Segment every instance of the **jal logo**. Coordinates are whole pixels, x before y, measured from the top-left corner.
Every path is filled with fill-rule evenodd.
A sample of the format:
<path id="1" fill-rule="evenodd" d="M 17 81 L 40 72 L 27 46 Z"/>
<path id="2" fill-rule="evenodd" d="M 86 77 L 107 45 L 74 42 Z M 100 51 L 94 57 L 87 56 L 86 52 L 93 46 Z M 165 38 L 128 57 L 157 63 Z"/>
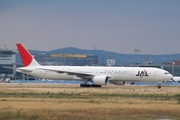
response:
<path id="1" fill-rule="evenodd" d="M 136 76 L 140 76 L 141 79 L 143 76 L 148 76 L 147 71 L 145 70 L 143 71 L 138 71 L 138 74 L 137 72 Z"/>

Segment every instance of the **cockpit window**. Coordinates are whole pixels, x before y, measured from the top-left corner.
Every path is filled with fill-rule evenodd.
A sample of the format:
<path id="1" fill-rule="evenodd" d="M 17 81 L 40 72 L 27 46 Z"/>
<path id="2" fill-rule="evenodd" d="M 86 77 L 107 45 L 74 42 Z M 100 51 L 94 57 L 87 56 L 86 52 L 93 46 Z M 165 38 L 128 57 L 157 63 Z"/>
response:
<path id="1" fill-rule="evenodd" d="M 165 72 L 164 74 L 171 74 L 169 72 Z"/>

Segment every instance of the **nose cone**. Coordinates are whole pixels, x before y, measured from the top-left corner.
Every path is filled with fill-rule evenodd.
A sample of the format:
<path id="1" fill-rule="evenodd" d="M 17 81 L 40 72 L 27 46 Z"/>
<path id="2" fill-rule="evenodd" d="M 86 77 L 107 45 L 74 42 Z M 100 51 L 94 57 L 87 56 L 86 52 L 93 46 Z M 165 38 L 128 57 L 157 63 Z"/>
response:
<path id="1" fill-rule="evenodd" d="M 166 75 L 166 80 L 169 81 L 169 80 L 173 80 L 173 75 L 169 74 Z"/>
<path id="2" fill-rule="evenodd" d="M 170 79 L 173 79 L 173 75 L 171 74 L 169 74 Z"/>
<path id="3" fill-rule="evenodd" d="M 168 72 L 169 71 L 164 70 L 163 77 L 164 75 L 164 80 L 167 81 L 171 80 L 172 78 L 173 80 L 173 75 Z"/>

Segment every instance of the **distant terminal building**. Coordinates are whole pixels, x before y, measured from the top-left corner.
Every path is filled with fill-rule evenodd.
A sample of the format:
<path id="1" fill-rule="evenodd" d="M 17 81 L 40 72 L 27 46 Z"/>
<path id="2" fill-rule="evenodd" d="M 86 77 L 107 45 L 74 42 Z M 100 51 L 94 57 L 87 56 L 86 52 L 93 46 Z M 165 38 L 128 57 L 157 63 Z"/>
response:
<path id="1" fill-rule="evenodd" d="M 171 62 L 165 62 L 161 64 L 152 63 L 154 62 L 149 60 L 149 59 L 144 59 L 143 64 L 134 64 L 130 66 L 134 66 L 135 68 L 135 66 L 142 67 L 154 67 L 166 70 L 174 76 L 180 76 L 180 60 L 176 60 Z"/>
<path id="2" fill-rule="evenodd" d="M 171 62 L 169 62 L 163 63 L 163 69 L 167 70 L 168 71 L 173 75 L 176 76 L 180 76 L 180 58 L 179 60 L 175 60 Z"/>
<path id="3" fill-rule="evenodd" d="M 5 48 L 1 49 L 3 48 L 0 48 L 0 81 L 1 83 L 4 79 L 9 78 L 14 79 L 14 78 L 16 74 L 16 69 L 15 71 L 16 65 L 16 51 L 12 50 L 9 50 Z"/>
<path id="4" fill-rule="evenodd" d="M 39 54 L 35 54 L 34 56 L 37 61 L 42 65 L 62 65 L 79 66 L 97 66 L 98 64 L 98 57 L 97 55 L 87 54 L 51 54 L 41 53 Z"/>
<path id="5" fill-rule="evenodd" d="M 114 66 L 116 64 L 115 59 L 107 59 L 107 61 L 106 65 L 109 66 Z"/>
<path id="6" fill-rule="evenodd" d="M 180 65 L 180 58 L 179 60 L 176 60 L 172 63 L 175 65 Z"/>

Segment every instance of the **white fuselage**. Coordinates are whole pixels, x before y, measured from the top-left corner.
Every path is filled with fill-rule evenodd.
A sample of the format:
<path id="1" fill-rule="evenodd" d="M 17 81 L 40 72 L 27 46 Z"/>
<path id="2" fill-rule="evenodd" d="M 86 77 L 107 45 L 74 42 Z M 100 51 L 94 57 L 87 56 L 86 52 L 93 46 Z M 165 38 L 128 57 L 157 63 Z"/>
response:
<path id="1" fill-rule="evenodd" d="M 138 81 L 145 82 L 159 82 L 166 81 L 172 78 L 172 75 L 167 72 L 167 71 L 160 69 L 156 68 L 140 67 L 108 67 L 82 66 L 36 66 L 34 67 L 27 67 L 17 68 L 17 71 L 23 73 L 41 78 L 49 79 L 66 80 L 85 80 L 81 78 L 83 77 L 78 77 L 77 75 L 71 74 L 64 72 L 65 73 L 59 72 L 56 71 L 66 71 L 75 73 L 79 73 L 93 75 L 93 76 L 104 75 L 108 76 L 109 78 L 108 80 L 113 83 L 115 83 L 121 81 L 129 81 L 134 82 Z"/>

